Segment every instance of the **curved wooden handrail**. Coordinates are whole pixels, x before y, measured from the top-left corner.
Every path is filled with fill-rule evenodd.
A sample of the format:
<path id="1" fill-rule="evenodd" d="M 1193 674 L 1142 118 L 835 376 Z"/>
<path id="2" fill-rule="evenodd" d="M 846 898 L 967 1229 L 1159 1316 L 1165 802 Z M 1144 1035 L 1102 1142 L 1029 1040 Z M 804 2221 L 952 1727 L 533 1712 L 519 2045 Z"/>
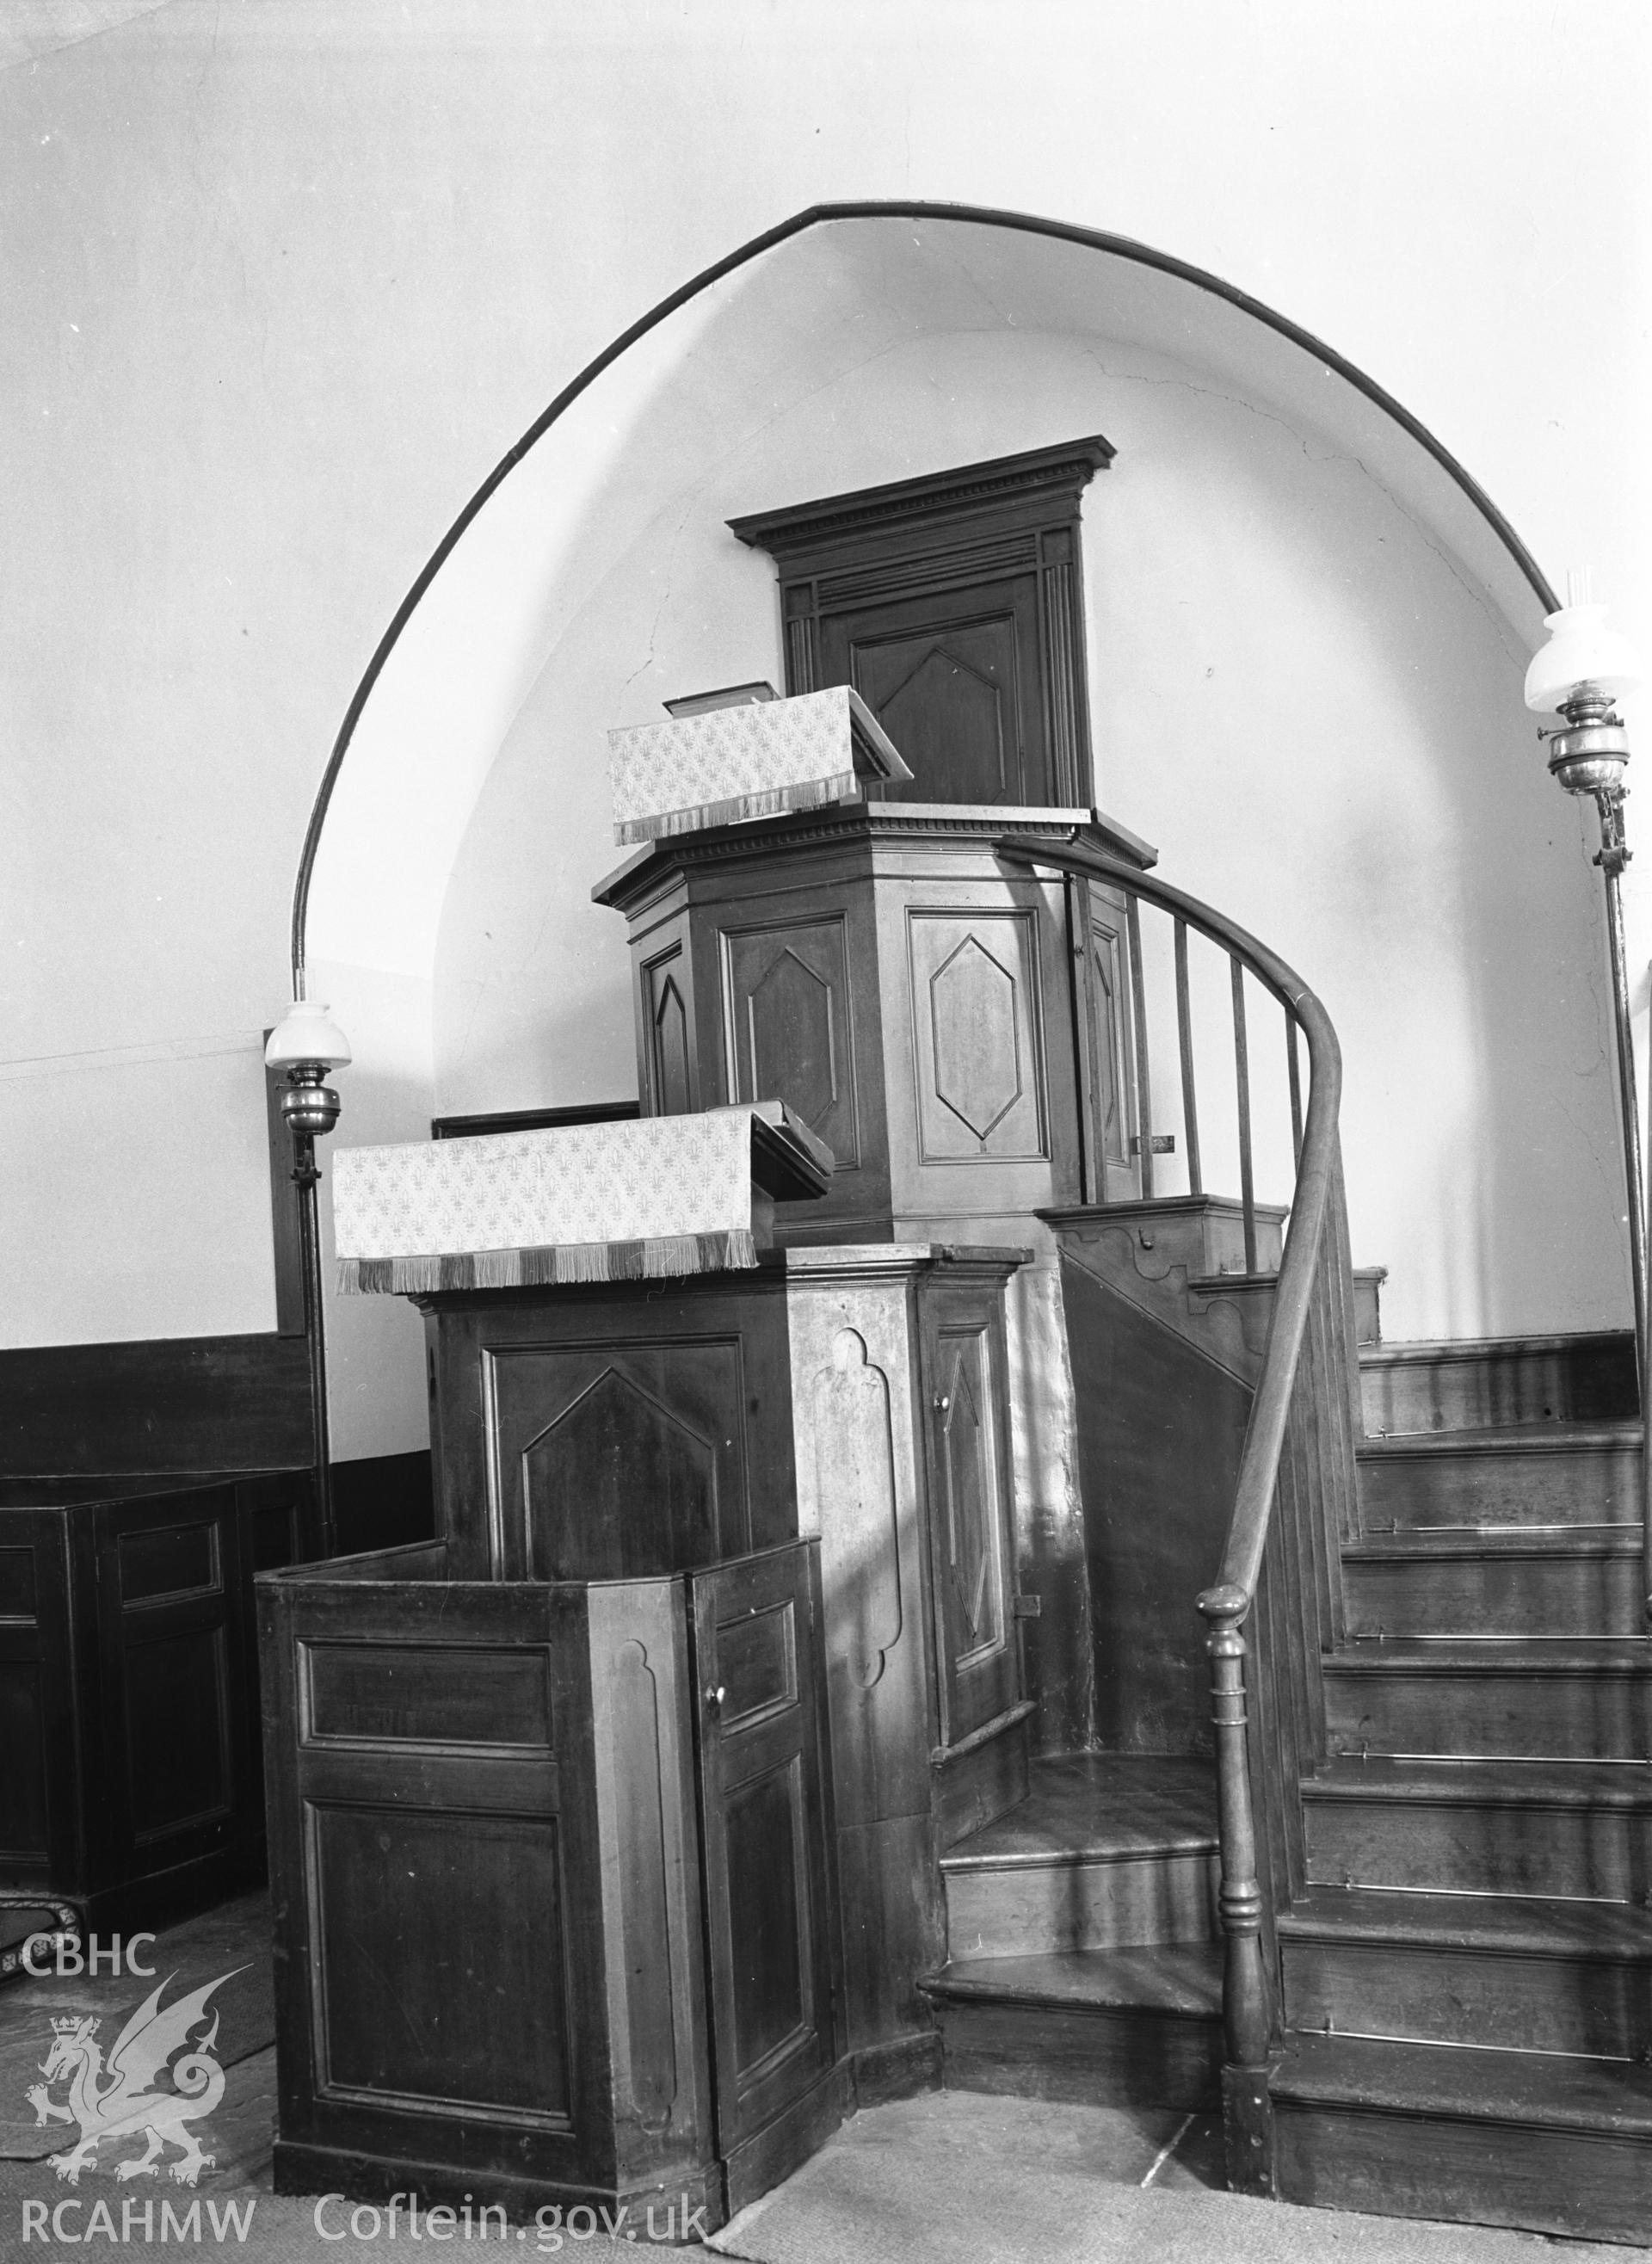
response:
<path id="1" fill-rule="evenodd" d="M 1210 1595 L 1238 1590 L 1248 1613 L 1258 1580 L 1295 1375 L 1312 1296 L 1315 1267 L 1329 1212 L 1336 1170 L 1342 1069 L 1340 1049 L 1330 1019 L 1319 998 L 1287 963 L 1235 923 L 1163 881 L 1077 840 L 1059 845 L 1046 838 L 1009 834 L 996 842 L 996 853 L 1011 861 L 1039 865 L 1107 882 L 1175 914 L 1239 960 L 1297 1019 L 1306 1038 L 1310 1068 L 1310 1089 L 1301 1157 L 1264 1365 L 1253 1403 L 1220 1572 Z"/>
<path id="2" fill-rule="evenodd" d="M 1218 1907 L 1226 1943 L 1223 2005 L 1226 2051 L 1223 2086 L 1229 2184 L 1262 2195 L 1273 2191 L 1272 2130 L 1268 2064 L 1272 2028 L 1272 1996 L 1263 1951 L 1264 1909 L 1250 1767 L 1246 1625 L 1256 1601 L 1322 1248 L 1339 1177 L 1340 1049 L 1330 1018 L 1316 995 L 1283 960 L 1229 919 L 1165 882 L 1085 844 L 1078 827 L 1066 844 L 1011 833 L 998 838 L 996 853 L 1005 860 L 1100 880 L 1164 910 L 1214 942 L 1279 999 L 1307 1037 L 1311 1089 L 1262 1371 L 1252 1402 L 1217 1582 L 1195 1600 L 1205 1622 L 1212 1686 L 1221 1873 Z"/>

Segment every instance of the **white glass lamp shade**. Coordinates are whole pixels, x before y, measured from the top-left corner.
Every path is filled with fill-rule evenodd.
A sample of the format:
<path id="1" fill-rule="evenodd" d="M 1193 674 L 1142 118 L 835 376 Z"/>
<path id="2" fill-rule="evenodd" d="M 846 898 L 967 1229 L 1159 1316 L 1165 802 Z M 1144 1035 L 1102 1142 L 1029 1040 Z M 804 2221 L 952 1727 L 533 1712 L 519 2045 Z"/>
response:
<path id="1" fill-rule="evenodd" d="M 351 1043 L 330 1017 L 328 1006 L 310 1001 L 294 1001 L 279 1024 L 272 1030 L 265 1045 L 266 1065 L 282 1070 L 303 1063 L 330 1069 L 348 1065 L 352 1058 Z"/>
<path id="2" fill-rule="evenodd" d="M 1642 678 L 1640 660 L 1627 639 L 1605 625 L 1605 606 L 1591 603 L 1569 606 L 1545 618 L 1550 638 L 1532 659 L 1525 681 L 1525 703 L 1536 713 L 1559 713 L 1563 703 L 1591 691 L 1610 701 L 1638 687 Z"/>

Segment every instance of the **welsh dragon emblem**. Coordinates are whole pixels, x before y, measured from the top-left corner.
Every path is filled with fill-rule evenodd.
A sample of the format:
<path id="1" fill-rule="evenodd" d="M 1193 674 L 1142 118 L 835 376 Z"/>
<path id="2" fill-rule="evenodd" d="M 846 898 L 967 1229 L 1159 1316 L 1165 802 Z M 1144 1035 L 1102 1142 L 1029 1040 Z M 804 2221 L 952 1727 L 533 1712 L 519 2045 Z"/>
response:
<path id="1" fill-rule="evenodd" d="M 81 2136 L 72 2149 L 48 2157 L 59 2178 L 75 2185 L 103 2141 L 147 2136 L 147 2152 L 113 2165 L 119 2180 L 156 2174 L 169 2142 L 182 2150 L 179 2157 L 163 2164 L 173 2181 L 192 2186 L 214 2161 L 188 2125 L 210 2115 L 224 2097 L 225 2072 L 213 2055 L 220 2019 L 214 2008 L 209 2033 L 185 2052 L 191 2032 L 205 2021 L 206 2000 L 233 1972 L 192 1991 L 162 2011 L 159 2002 L 169 1983 L 163 1980 L 126 2022 L 105 2061 L 97 2036 L 98 2019 L 71 2016 L 52 2021 L 53 2043 L 40 2071 L 47 2081 L 29 2087 L 26 2096 L 36 2110 L 37 2129 L 52 2122 L 79 2122 Z M 68 2105 L 51 2100 L 48 2088 L 61 2079 L 69 2084 Z M 170 2065 L 170 2090 L 153 2087 Z"/>

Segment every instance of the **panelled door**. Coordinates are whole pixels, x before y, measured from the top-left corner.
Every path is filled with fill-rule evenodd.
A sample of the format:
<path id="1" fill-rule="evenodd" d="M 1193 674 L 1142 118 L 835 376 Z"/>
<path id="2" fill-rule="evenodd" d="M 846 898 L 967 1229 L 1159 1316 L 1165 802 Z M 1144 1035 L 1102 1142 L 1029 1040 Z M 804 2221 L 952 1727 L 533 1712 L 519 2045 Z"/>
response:
<path id="1" fill-rule="evenodd" d="M 937 1288 L 925 1298 L 923 1338 L 924 1383 L 930 1404 L 930 1443 L 936 1516 L 930 1540 L 943 1745 L 952 1747 L 1017 1704 L 1021 1697 L 1019 1650 L 1012 1614 L 1007 1440 L 1002 1437 L 996 1411 L 1008 1402 L 1001 1386 L 1004 1353 L 996 1299 L 969 1290 Z"/>
<path id="2" fill-rule="evenodd" d="M 112 1745 L 109 1810 L 104 1821 L 117 1868 L 153 1870 L 227 1847 L 246 1812 L 256 1767 L 241 1525 L 233 1484 L 110 1504 L 96 1512 L 104 1678 Z"/>
<path id="3" fill-rule="evenodd" d="M 726 2160 L 831 2075 L 835 2066 L 834 1928 L 822 1745 L 823 1704 L 817 1678 L 819 1608 L 818 1543 L 790 1542 L 692 1576 L 703 1833 L 719 2152 Z"/>
<path id="4" fill-rule="evenodd" d="M 1030 575 L 1021 580 L 931 595 L 822 623 L 823 680 L 851 682 L 882 722 L 913 773 L 913 782 L 875 789 L 884 798 L 978 805 L 1047 806 L 1055 802 L 1040 690 L 1040 650 L 1035 581 Z"/>
<path id="5" fill-rule="evenodd" d="M 64 1518 L 51 1509 L 8 1508 L 0 1520 L 0 1875 L 15 1886 L 81 1883 L 84 1867 L 77 1859 L 76 1824 L 80 1801 Z"/>

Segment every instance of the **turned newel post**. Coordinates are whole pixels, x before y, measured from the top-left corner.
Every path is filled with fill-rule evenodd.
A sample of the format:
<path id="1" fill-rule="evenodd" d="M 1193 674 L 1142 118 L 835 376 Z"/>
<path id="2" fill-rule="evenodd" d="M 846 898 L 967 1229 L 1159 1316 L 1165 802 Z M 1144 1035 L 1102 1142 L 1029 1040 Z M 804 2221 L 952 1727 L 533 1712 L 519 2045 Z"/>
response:
<path id="1" fill-rule="evenodd" d="M 1239 1586 L 1221 1586 L 1199 1596 L 1198 1607 L 1208 1624 L 1206 1648 L 1211 1665 L 1221 1853 L 1220 1918 L 1225 1940 L 1223 2004 L 1226 2050 L 1222 2084 L 1228 2184 L 1235 2191 L 1267 2195 L 1274 2191 L 1272 2118 L 1268 2083 L 1272 2015 L 1271 1994 L 1262 1946 L 1263 1896 L 1257 1872 L 1256 1833 L 1249 1766 L 1245 1664 L 1250 1647 L 1242 1630 L 1251 1600 Z"/>

